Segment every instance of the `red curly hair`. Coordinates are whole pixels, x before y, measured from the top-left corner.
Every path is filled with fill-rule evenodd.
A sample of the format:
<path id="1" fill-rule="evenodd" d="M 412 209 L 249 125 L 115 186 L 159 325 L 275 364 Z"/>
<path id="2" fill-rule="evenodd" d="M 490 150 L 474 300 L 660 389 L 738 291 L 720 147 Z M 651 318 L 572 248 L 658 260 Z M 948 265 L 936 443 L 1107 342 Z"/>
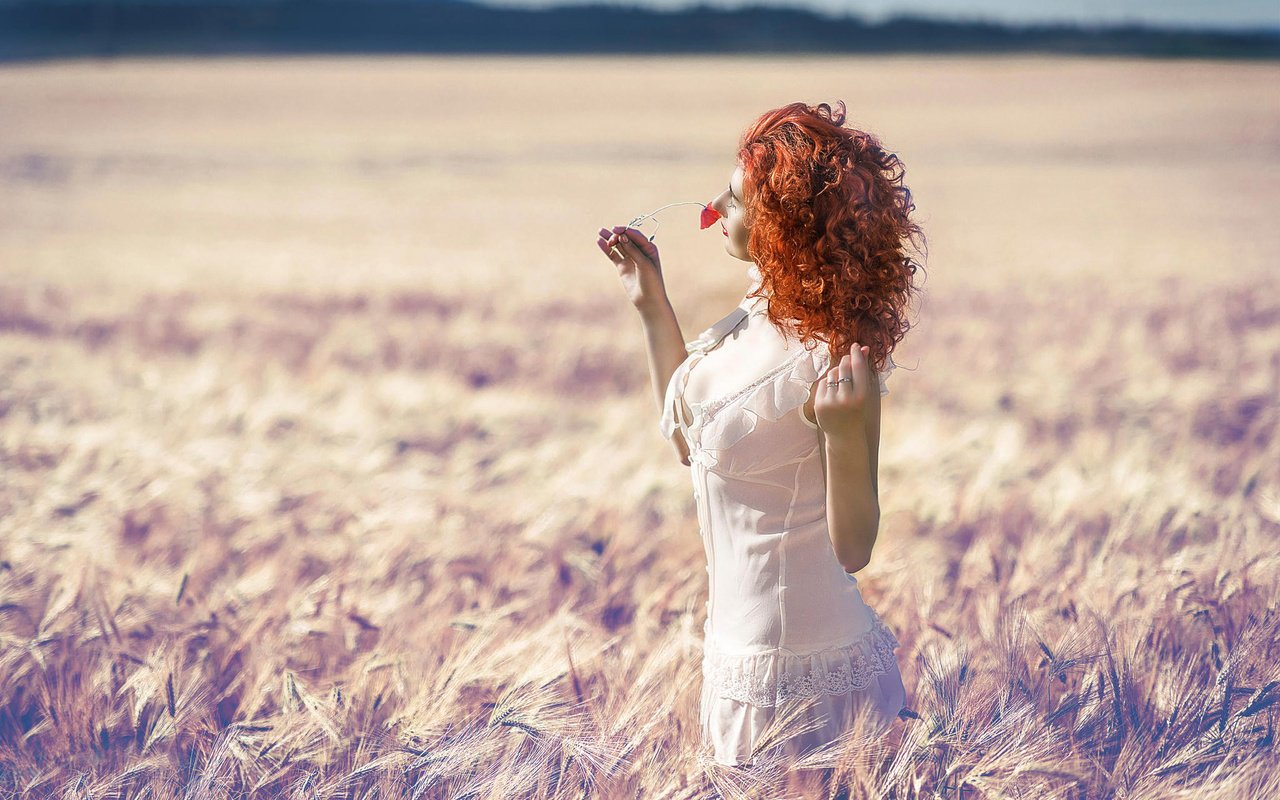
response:
<path id="1" fill-rule="evenodd" d="M 903 184 L 903 165 L 895 154 L 886 152 L 875 135 L 843 126 L 846 106 L 838 100 L 836 109 L 825 103 L 813 106 L 797 102 L 766 112 L 743 133 L 737 157 L 742 166 L 747 218 L 750 226 L 748 252 L 762 275 L 761 285 L 750 297 L 769 295 L 769 320 L 790 330 L 803 342 L 815 339 L 827 343 L 833 364 L 856 342 L 870 347 L 869 358 L 876 370 L 884 369 L 889 355 L 911 326 L 905 313 L 912 294 L 919 291 L 912 281 L 918 266 L 906 253 L 906 246 L 924 233 L 908 216 L 915 209 L 909 189 Z"/>

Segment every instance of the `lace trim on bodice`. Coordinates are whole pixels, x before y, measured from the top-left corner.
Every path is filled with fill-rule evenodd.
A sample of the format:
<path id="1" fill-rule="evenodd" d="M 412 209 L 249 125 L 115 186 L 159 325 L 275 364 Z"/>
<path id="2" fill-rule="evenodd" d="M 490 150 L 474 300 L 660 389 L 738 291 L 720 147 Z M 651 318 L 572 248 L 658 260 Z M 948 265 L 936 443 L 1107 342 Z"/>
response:
<path id="1" fill-rule="evenodd" d="M 685 426 L 679 407 L 684 400 L 693 416 L 688 426 L 701 428 L 728 406 L 743 400 L 741 409 L 749 413 L 733 427 L 739 428 L 720 447 L 727 447 L 754 428 L 756 419 L 777 420 L 808 400 L 812 384 L 831 367 L 830 356 L 825 342 L 813 342 L 807 347 L 797 339 L 788 346 L 796 346 L 796 352 L 747 385 L 728 394 L 702 402 L 688 400 L 683 397 L 683 385 L 690 369 L 713 349 L 750 313 L 741 306 L 685 345 L 689 356 L 677 369 L 670 378 L 664 394 L 664 405 L 658 428 L 668 440 L 677 428 Z M 890 373 L 896 366 L 890 357 L 888 368 L 877 374 L 879 392 L 882 396 L 888 393 L 886 381 Z M 703 456 L 704 460 L 714 464 L 714 457 Z"/>
<path id="2" fill-rule="evenodd" d="M 795 355 L 788 357 L 782 362 L 759 378 L 746 386 L 734 391 L 727 395 L 701 403 L 694 401 L 689 401 L 689 406 L 696 414 L 700 411 L 704 420 L 713 416 L 721 409 L 750 392 L 777 378 L 781 373 L 794 366 L 796 360 L 805 355 L 805 351 L 801 348 Z"/>
<path id="3" fill-rule="evenodd" d="M 741 656 L 726 655 L 717 651 L 712 641 L 704 642 L 703 679 L 711 683 L 720 697 L 747 703 L 760 707 L 770 707 L 794 700 L 823 695 L 839 694 L 869 688 L 875 677 L 897 667 L 894 650 L 900 646 L 896 637 L 874 610 L 869 608 L 873 627 L 850 645 L 804 654 L 793 654 L 785 650 Z"/>

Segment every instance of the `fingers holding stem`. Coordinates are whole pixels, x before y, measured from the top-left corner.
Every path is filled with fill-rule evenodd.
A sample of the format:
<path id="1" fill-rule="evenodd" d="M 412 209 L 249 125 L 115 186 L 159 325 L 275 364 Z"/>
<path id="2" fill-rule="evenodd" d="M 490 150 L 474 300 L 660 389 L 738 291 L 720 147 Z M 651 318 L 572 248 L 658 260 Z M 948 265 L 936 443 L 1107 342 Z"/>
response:
<path id="1" fill-rule="evenodd" d="M 609 237 L 608 241 L 611 247 L 615 247 L 623 256 L 636 262 L 647 261 L 657 264 L 657 254 L 656 247 L 639 231 L 634 228 L 626 226 L 614 226 L 613 235 Z"/>
<path id="2" fill-rule="evenodd" d="M 607 228 L 601 227 L 598 232 L 597 245 L 605 255 L 607 255 L 614 264 L 620 264 L 624 259 L 623 255 L 620 251 L 619 235 Z"/>

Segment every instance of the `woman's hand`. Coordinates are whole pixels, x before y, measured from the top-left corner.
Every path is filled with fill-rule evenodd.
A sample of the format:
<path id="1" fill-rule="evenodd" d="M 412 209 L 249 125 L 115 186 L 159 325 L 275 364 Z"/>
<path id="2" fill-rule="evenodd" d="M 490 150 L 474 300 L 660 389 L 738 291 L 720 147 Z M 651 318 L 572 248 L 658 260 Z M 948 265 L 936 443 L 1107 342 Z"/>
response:
<path id="1" fill-rule="evenodd" d="M 599 232 L 598 245 L 616 266 L 626 294 L 634 306 L 641 310 L 668 301 L 661 269 L 660 257 L 657 246 L 638 230 L 624 226 L 614 226 L 612 230 L 602 227 Z"/>
<path id="2" fill-rule="evenodd" d="M 829 445 L 854 444 L 865 437 L 864 404 L 870 390 L 871 377 L 868 359 L 869 348 L 853 343 L 850 352 L 845 354 L 836 365 L 830 368 L 820 382 L 814 400 L 814 412 L 818 425 L 823 431 Z M 837 380 L 841 381 L 834 386 L 829 385 Z"/>

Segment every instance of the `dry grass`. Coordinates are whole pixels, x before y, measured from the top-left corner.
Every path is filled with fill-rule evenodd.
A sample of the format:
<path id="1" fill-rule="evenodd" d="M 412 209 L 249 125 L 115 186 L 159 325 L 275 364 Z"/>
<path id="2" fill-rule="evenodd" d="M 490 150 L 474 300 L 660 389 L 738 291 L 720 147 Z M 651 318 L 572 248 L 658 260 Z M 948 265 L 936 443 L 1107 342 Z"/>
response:
<path id="1" fill-rule="evenodd" d="M 1280 304 L 1275 285 L 1280 131 L 1273 65 L 1094 59 L 842 59 L 145 61 L 0 68 L 0 181 L 0 547 L 0 791 L 22 797 L 695 797 L 1098 798 L 1244 798 L 1280 796 L 1277 756 Z M 695 753 L 705 573 L 686 473 L 659 435 L 637 324 L 592 240 L 596 229 L 674 200 L 708 199 L 727 178 L 735 136 L 755 112 L 790 100 L 840 99 L 903 156 L 931 244 L 920 324 L 897 353 L 881 446 L 882 532 L 862 589 L 897 634 L 912 714 L 879 743 L 847 742 L 806 770 L 766 756 L 754 772 L 710 768 Z M 675 214 L 659 233 L 673 298 L 690 338 L 740 296 L 745 267 Z"/>

